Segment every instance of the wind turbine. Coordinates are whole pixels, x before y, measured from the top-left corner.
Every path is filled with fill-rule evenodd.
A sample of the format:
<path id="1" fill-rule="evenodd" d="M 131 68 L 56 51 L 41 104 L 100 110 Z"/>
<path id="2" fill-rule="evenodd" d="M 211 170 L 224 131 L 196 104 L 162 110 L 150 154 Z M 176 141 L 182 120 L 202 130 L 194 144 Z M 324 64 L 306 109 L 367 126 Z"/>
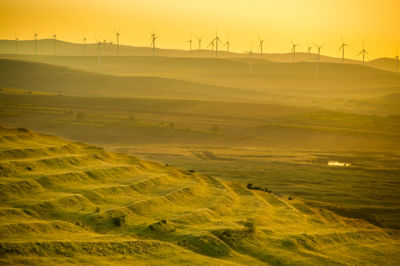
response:
<path id="1" fill-rule="evenodd" d="M 342 37 L 342 41 L 341 46 L 340 46 L 338 51 L 342 51 L 342 63 L 344 63 L 345 55 L 345 47 L 349 45 L 345 43 L 344 42 Z"/>
<path id="2" fill-rule="evenodd" d="M 262 57 L 263 53 L 263 44 L 265 40 L 263 39 L 261 39 L 258 35 L 259 43 L 260 54 Z"/>
<path id="3" fill-rule="evenodd" d="M 153 60 L 155 60 L 155 53 L 156 39 L 157 39 L 160 37 L 156 35 L 154 31 L 154 30 L 153 28 L 153 32 L 152 32 L 150 37 L 151 41 L 152 50 L 153 54 Z"/>
<path id="4" fill-rule="evenodd" d="M 396 62 L 396 73 L 399 74 L 399 55 L 396 54 L 396 58 L 395 56 Z"/>
<path id="5" fill-rule="evenodd" d="M 312 46 L 309 46 L 307 50 L 308 58 L 309 62 L 311 59 L 311 54 Z"/>
<path id="6" fill-rule="evenodd" d="M 215 40 L 215 48 L 216 54 L 216 58 L 218 58 L 218 44 L 222 42 L 221 41 L 219 37 L 217 32 L 216 31 L 216 35 L 215 38 L 211 41 L 214 42 Z"/>
<path id="7" fill-rule="evenodd" d="M 119 45 L 120 35 L 119 31 L 115 31 L 117 30 L 114 31 L 116 35 L 117 47 L 117 56 L 119 56 Z"/>
<path id="8" fill-rule="evenodd" d="M 291 41 L 292 43 L 292 47 L 291 52 L 293 56 L 293 62 L 295 62 L 296 50 L 296 46 L 297 48 L 298 44 L 294 43 L 292 39 Z"/>
<path id="9" fill-rule="evenodd" d="M 187 41 L 189 44 L 189 53 L 193 52 L 192 51 L 192 44 L 193 40 L 192 39 L 192 35 L 188 41 Z"/>
<path id="10" fill-rule="evenodd" d="M 230 45 L 230 41 L 228 39 L 224 44 L 225 47 L 226 45 L 226 53 L 228 57 Z"/>
<path id="11" fill-rule="evenodd" d="M 18 54 L 18 42 L 19 40 L 17 36 L 15 35 L 17 34 L 14 34 L 15 38 L 15 53 Z"/>
<path id="12" fill-rule="evenodd" d="M 365 55 L 368 55 L 368 53 L 364 47 L 364 42 L 363 44 L 363 48 L 362 49 L 358 55 L 358 56 L 362 54 L 363 60 L 363 66 L 365 63 Z"/>
<path id="13" fill-rule="evenodd" d="M 253 71 L 253 48 L 254 44 L 250 47 L 252 48 L 248 51 L 245 51 L 245 53 L 249 54 L 250 59 L 249 68 L 249 72 L 252 73 Z"/>
<path id="14" fill-rule="evenodd" d="M 318 51 L 317 50 L 316 67 L 316 76 L 319 76 L 319 71 L 320 55 L 321 49 L 323 46 L 324 45 L 319 45 L 315 43 L 314 43 Z"/>
<path id="15" fill-rule="evenodd" d="M 38 52 L 37 40 L 38 34 L 34 29 L 34 52 L 36 56 Z"/>
<path id="16" fill-rule="evenodd" d="M 87 40 L 85 36 L 84 36 L 83 40 L 84 44 L 84 54 L 86 57 L 86 49 L 87 43 L 86 42 Z"/>
<path id="17" fill-rule="evenodd" d="M 215 45 L 214 40 L 214 38 L 210 43 L 208 47 L 212 46 L 211 47 L 211 56 L 213 54 Z"/>
<path id="18" fill-rule="evenodd" d="M 101 47 L 102 49 L 102 44 L 105 43 L 105 39 L 103 43 L 100 39 L 95 38 L 96 42 L 97 42 L 98 56 L 98 65 L 101 65 L 101 51 L 102 53 Z"/>
<path id="19" fill-rule="evenodd" d="M 55 26 L 53 30 L 53 36 L 52 34 L 53 40 L 53 50 L 55 56 L 56 53 L 56 36 L 57 38 L 55 31 Z"/>
<path id="20" fill-rule="evenodd" d="M 202 37 L 197 37 L 198 42 L 199 54 L 201 53 L 201 49 Z"/>

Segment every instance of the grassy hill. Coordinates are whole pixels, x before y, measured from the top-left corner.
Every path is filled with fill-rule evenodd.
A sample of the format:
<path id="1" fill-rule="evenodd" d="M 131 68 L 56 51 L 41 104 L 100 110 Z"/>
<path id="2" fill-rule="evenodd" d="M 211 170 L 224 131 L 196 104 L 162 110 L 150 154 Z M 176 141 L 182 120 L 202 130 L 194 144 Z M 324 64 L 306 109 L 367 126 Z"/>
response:
<path id="1" fill-rule="evenodd" d="M 265 264 L 284 265 L 315 264 L 324 265 L 357 264 L 395 265 L 399 263 L 399 233 L 395 230 L 384 229 L 367 218 L 346 218 L 313 204 L 308 204 L 300 199 L 288 199 L 288 195 L 281 196 L 257 189 L 248 189 L 245 184 L 223 181 L 215 177 L 142 160 L 122 154 L 108 152 L 100 148 L 81 143 L 74 143 L 51 136 L 34 133 L 25 129 L 0 128 L 0 263 L 5 264 L 109 264 L 203 264 L 220 265 L 248 264 L 261 265 Z"/>

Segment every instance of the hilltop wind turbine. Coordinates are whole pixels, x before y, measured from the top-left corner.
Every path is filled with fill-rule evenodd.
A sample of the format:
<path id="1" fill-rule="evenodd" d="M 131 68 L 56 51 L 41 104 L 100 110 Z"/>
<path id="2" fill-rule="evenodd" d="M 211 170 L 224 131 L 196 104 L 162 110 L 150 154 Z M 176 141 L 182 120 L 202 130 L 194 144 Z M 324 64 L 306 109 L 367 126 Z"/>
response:
<path id="1" fill-rule="evenodd" d="M 34 29 L 34 52 L 36 56 L 38 52 L 38 51 L 37 47 L 38 49 L 37 42 L 38 34 Z"/>
<path id="2" fill-rule="evenodd" d="M 156 43 L 156 39 L 157 39 L 160 37 L 156 35 L 154 31 L 154 30 L 153 28 L 153 32 L 152 32 L 150 37 L 151 41 L 151 44 L 153 52 L 153 60 L 155 60 L 155 53 Z"/>
<path id="3" fill-rule="evenodd" d="M 250 47 L 252 48 L 248 51 L 245 51 L 245 53 L 249 54 L 250 59 L 249 66 L 249 72 L 252 73 L 253 71 L 253 48 L 254 44 Z"/>
<path id="4" fill-rule="evenodd" d="M 230 45 L 230 41 L 228 39 L 224 44 L 225 47 L 226 45 L 226 53 L 228 57 Z"/>
<path id="5" fill-rule="evenodd" d="M 101 65 L 101 52 L 102 44 L 105 43 L 105 39 L 103 43 L 100 39 L 95 38 L 96 42 L 97 42 L 98 56 L 98 65 Z"/>
<path id="6" fill-rule="evenodd" d="M 311 58 L 311 54 L 312 46 L 309 46 L 307 50 L 308 59 L 310 62 Z"/>
<path id="7" fill-rule="evenodd" d="M 324 45 L 319 45 L 314 43 L 317 49 L 316 65 L 316 76 L 319 76 L 319 65 L 320 61 L 321 49 L 323 46 Z"/>
<path id="8" fill-rule="evenodd" d="M 17 34 L 14 34 L 15 38 L 15 53 L 18 54 L 18 42 L 19 40 L 17 36 L 15 35 Z"/>
<path id="9" fill-rule="evenodd" d="M 396 73 L 399 74 L 399 55 L 396 54 L 396 58 L 395 56 L 396 62 Z"/>
<path id="10" fill-rule="evenodd" d="M 87 40 L 85 36 L 84 36 L 83 40 L 84 44 L 84 54 L 86 57 L 86 52 Z"/>
<path id="11" fill-rule="evenodd" d="M 120 35 L 119 31 L 115 31 L 117 30 L 114 31 L 116 35 L 117 47 L 117 56 L 119 56 L 119 47 Z"/>
<path id="12" fill-rule="evenodd" d="M 263 53 L 263 44 L 265 40 L 266 39 L 261 39 L 258 35 L 259 43 L 260 54 L 262 57 Z"/>
<path id="13" fill-rule="evenodd" d="M 189 52 L 191 55 L 192 49 L 192 44 L 193 40 L 192 39 L 192 35 L 188 41 L 187 41 L 189 44 Z"/>
<path id="14" fill-rule="evenodd" d="M 221 41 L 219 37 L 217 32 L 216 31 L 216 35 L 215 38 L 211 41 L 214 42 L 215 42 L 215 48 L 216 54 L 216 58 L 218 58 L 218 44 L 222 42 Z"/>
<path id="15" fill-rule="evenodd" d="M 293 40 L 291 40 L 292 46 L 291 52 L 293 56 L 293 62 L 295 62 L 296 51 L 296 47 L 299 45 L 295 43 L 294 44 Z"/>
<path id="16" fill-rule="evenodd" d="M 202 37 L 197 37 L 198 43 L 199 55 L 201 53 L 201 49 Z"/>
<path id="17" fill-rule="evenodd" d="M 57 35 L 56 37 L 55 26 L 53 30 L 53 36 L 52 34 L 53 40 L 53 50 L 54 56 L 56 53 L 56 42 L 57 38 L 56 40 Z"/>
<path id="18" fill-rule="evenodd" d="M 358 55 L 358 56 L 362 54 L 363 60 L 363 66 L 365 63 L 365 55 L 368 55 L 368 53 L 366 49 L 364 48 L 364 44 L 363 42 L 363 47 L 359 54 Z"/>
<path id="19" fill-rule="evenodd" d="M 344 42 L 342 37 L 342 42 L 340 47 L 339 47 L 338 51 L 342 51 L 342 63 L 344 63 L 345 55 L 345 47 L 349 45 L 345 43 Z"/>
<path id="20" fill-rule="evenodd" d="M 213 39 L 208 46 L 209 48 L 211 45 L 211 56 L 213 54 L 215 45 L 214 40 L 215 39 Z"/>

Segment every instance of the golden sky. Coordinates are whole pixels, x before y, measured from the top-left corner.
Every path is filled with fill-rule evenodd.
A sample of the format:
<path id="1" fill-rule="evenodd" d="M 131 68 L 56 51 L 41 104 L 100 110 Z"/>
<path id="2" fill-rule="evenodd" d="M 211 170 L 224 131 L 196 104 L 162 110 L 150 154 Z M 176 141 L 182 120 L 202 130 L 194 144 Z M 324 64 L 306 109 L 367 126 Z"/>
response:
<path id="1" fill-rule="evenodd" d="M 363 40 L 371 58 L 386 56 L 393 57 L 400 48 L 400 0 L 193 0 L 145 0 L 141 1 L 131 0 L 0 0 L 0 39 L 14 39 L 14 33 L 21 39 L 32 39 L 34 28 L 39 34 L 39 38 L 50 38 L 55 27 L 58 38 L 68 41 L 81 42 L 84 35 L 90 40 L 97 38 L 103 38 L 111 40 L 115 39 L 114 28 L 121 31 L 121 44 L 144 46 L 149 45 L 149 32 L 154 28 L 160 37 L 158 47 L 188 49 L 187 40 L 191 37 L 204 36 L 204 44 L 208 43 L 217 29 L 223 40 L 230 39 L 232 50 L 241 52 L 252 48 L 257 49 L 258 35 L 265 39 L 264 52 L 288 52 L 291 48 L 290 38 L 299 43 L 298 51 L 304 51 L 315 42 L 325 44 L 321 52 L 326 55 L 339 56 L 338 50 L 342 36 L 350 46 L 347 50 L 347 57 L 355 58 L 362 47 Z"/>

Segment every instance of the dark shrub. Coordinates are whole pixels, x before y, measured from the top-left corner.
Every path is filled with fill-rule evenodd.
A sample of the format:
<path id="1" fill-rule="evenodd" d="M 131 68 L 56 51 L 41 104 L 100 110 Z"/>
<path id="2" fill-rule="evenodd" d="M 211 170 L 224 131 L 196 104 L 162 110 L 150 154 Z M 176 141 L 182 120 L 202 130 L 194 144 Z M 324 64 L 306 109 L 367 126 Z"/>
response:
<path id="1" fill-rule="evenodd" d="M 114 217 L 113 220 L 113 224 L 118 227 L 120 227 L 124 225 L 125 225 L 125 216 L 121 216 L 119 217 Z"/>

